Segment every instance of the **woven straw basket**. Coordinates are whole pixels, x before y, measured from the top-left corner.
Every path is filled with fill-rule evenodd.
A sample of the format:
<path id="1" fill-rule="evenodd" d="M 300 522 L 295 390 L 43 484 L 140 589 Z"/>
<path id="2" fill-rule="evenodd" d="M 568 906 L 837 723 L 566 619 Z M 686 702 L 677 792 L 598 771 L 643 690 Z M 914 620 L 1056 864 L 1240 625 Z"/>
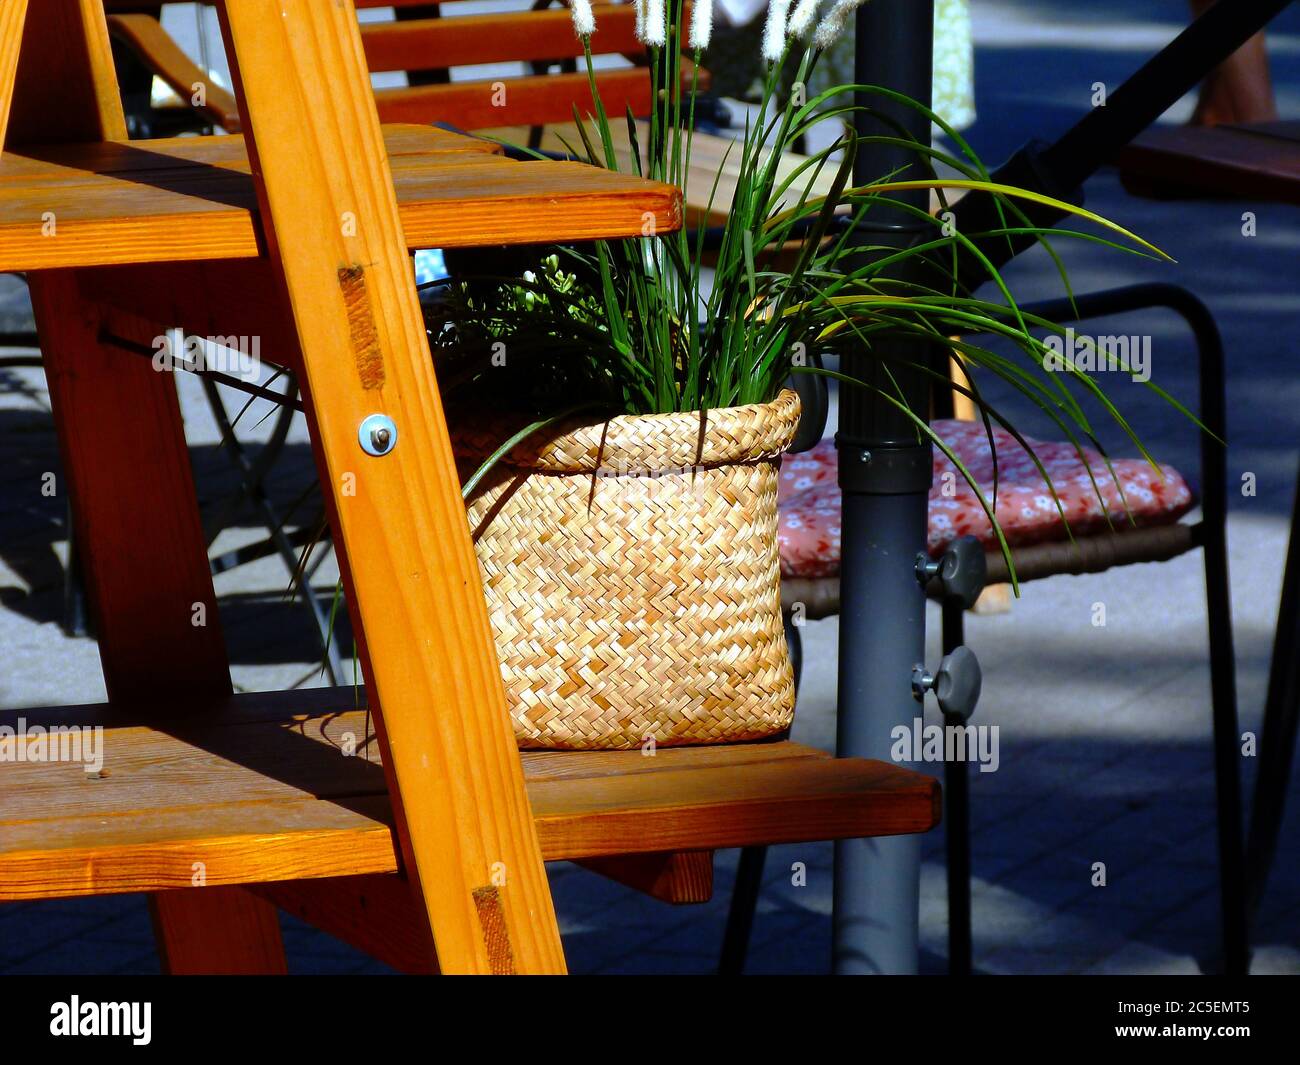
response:
<path id="1" fill-rule="evenodd" d="M 793 438 L 800 412 L 797 394 L 786 390 L 773 403 L 687 414 L 624 416 L 523 442 L 484 480 L 469 500 L 469 516 L 517 738 L 522 747 L 623 749 L 646 745 L 704 744 L 758 739 L 787 729 L 793 715 L 794 683 L 782 626 L 776 529 L 778 462 Z M 461 459 L 472 462 L 505 437 L 480 425 L 456 438 Z"/>

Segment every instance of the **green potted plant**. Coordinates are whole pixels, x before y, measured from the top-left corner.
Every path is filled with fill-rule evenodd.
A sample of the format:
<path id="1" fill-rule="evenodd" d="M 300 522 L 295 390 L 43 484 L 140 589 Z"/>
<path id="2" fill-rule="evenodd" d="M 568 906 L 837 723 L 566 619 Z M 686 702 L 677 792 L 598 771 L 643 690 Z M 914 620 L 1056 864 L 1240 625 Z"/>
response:
<path id="1" fill-rule="evenodd" d="M 453 430 L 464 465 L 466 500 L 518 738 L 525 747 L 607 748 L 749 740 L 780 732 L 789 726 L 795 697 L 781 620 L 776 495 L 779 458 L 792 442 L 799 414 L 791 373 L 840 374 L 815 366 L 808 355 L 901 335 L 928 340 L 966 365 L 1005 379 L 1052 418 L 1069 441 L 1095 443 L 1075 390 L 1092 396 L 1117 418 L 1116 410 L 1087 375 L 1044 365 L 1050 352 L 1030 329 L 1056 327 L 1022 314 L 1001 276 L 988 269 L 1000 300 L 978 298 L 943 280 L 945 257 L 977 246 L 935 216 L 933 238 L 891 256 L 866 255 L 854 225 L 904 189 L 931 188 L 943 207 L 954 190 L 981 190 L 1002 200 L 1007 233 L 1029 227 L 1016 202 L 1046 198 L 991 183 L 982 164 L 941 117 L 880 87 L 840 85 L 809 99 L 776 97 L 789 63 L 795 64 L 794 85 L 805 86 L 821 52 L 839 35 L 857 0 L 838 0 L 819 19 L 818 0 L 773 0 L 765 36 L 766 90 L 739 143 L 736 189 L 707 269 L 704 231 L 647 232 L 644 238 L 540 249 L 506 266 L 472 264 L 437 285 L 429 314 L 431 344 L 449 409 L 462 415 Z M 596 166 L 618 168 L 614 121 L 627 124 L 633 167 L 645 177 L 683 186 L 690 167 L 697 83 L 683 80 L 680 0 L 640 0 L 637 33 L 648 45 L 655 102 L 644 144 L 631 118 L 607 115 L 592 77 L 592 110 L 570 151 Z M 923 109 L 956 146 L 957 155 L 915 144 L 929 178 L 853 185 L 849 177 L 859 140 L 851 130 L 782 177 L 779 160 L 814 124 L 852 119 L 857 92 Z M 690 9 L 689 47 L 698 71 L 710 36 L 711 4 L 701 0 Z M 892 281 L 898 259 L 923 256 L 933 267 L 925 284 Z M 591 69 L 592 10 L 588 0 L 573 0 L 574 21 Z M 1003 336 L 1019 349 L 1019 363 L 955 335 Z M 1078 208 L 1068 210 L 1118 234 L 1137 254 L 1160 254 L 1137 237 Z M 915 410 L 916 429 L 970 475 Z M 1003 415 L 973 392 L 986 417 L 1021 438 Z M 828 192 L 815 196 L 811 179 L 831 174 Z"/>

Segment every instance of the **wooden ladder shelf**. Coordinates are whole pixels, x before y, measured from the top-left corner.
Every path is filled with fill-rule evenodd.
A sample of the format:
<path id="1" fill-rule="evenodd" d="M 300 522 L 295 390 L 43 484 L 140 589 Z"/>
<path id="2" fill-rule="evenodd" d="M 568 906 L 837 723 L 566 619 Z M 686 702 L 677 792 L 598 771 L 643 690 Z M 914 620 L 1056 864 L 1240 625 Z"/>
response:
<path id="1" fill-rule="evenodd" d="M 380 127 L 351 0 L 225 0 L 222 20 L 244 135 L 129 143 L 118 97 L 102 0 L 0 0 L 0 270 L 27 273 L 109 698 L 105 705 L 0 712 L 0 725 L 103 725 L 104 772 L 92 776 L 77 763 L 0 763 L 0 901 L 146 891 L 165 968 L 172 972 L 284 972 L 276 906 L 298 914 L 407 971 L 560 973 L 565 961 L 543 862 L 571 859 L 673 902 L 707 899 L 714 848 L 923 831 L 938 821 L 938 788 L 932 779 L 888 764 L 836 759 L 790 742 L 630 753 L 517 752 L 408 258 L 409 248 L 529 243 L 640 235 L 648 211 L 661 231 L 682 223 L 677 189 L 574 164 L 510 162 L 483 143 L 421 126 Z M 363 665 L 365 710 L 351 688 L 233 696 L 174 381 L 121 342 L 144 344 L 179 323 L 189 332 L 260 336 L 296 369 Z M 399 426 L 399 445 L 381 459 L 365 455 L 357 442 L 360 422 L 382 412 Z"/>

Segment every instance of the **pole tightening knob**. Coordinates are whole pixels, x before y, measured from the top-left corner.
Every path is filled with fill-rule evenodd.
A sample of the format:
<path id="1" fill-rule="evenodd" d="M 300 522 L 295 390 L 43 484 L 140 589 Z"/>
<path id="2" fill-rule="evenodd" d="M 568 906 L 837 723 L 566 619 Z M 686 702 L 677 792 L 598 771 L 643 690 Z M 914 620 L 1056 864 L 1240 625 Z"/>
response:
<path id="1" fill-rule="evenodd" d="M 913 695 L 919 701 L 923 701 L 926 691 L 934 691 L 942 714 L 966 721 L 972 714 L 978 701 L 982 684 L 982 672 L 975 654 L 966 646 L 959 646 L 941 660 L 937 673 L 932 675 L 919 665 L 913 669 L 912 682 Z"/>
<path id="2" fill-rule="evenodd" d="M 987 566 L 984 548 L 977 538 L 967 535 L 955 540 L 939 560 L 931 560 L 925 553 L 918 554 L 916 564 L 917 576 L 923 585 L 927 585 L 936 578 L 940 582 L 943 600 L 958 603 L 965 609 L 972 607 L 985 587 L 987 576 Z"/>

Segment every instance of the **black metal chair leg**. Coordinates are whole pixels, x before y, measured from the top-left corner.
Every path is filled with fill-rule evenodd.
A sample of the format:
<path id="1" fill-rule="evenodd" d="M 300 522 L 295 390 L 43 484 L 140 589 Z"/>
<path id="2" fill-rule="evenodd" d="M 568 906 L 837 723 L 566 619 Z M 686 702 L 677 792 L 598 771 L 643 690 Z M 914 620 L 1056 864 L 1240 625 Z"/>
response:
<path id="1" fill-rule="evenodd" d="M 1300 723 L 1300 625 L 1300 478 L 1298 474 L 1291 521 L 1291 531 L 1278 614 L 1262 728 L 1259 736 L 1258 763 L 1246 853 L 1247 900 L 1248 918 L 1252 920 L 1263 898 L 1280 831 Z"/>
<path id="2" fill-rule="evenodd" d="M 747 955 L 767 851 L 767 846 L 742 847 L 725 930 L 718 971 L 719 975 L 742 975 Z M 801 680 L 803 660 L 802 638 L 798 627 L 787 614 L 785 618 L 785 633 L 792 664 L 796 691 Z"/>
<path id="3" fill-rule="evenodd" d="M 64 592 L 63 630 L 66 636 L 77 638 L 90 635 L 84 582 L 70 500 L 65 508 L 68 550 L 67 562 L 64 572 Z"/>
<path id="4" fill-rule="evenodd" d="M 1223 526 L 1206 520 L 1204 557 L 1207 597 L 1219 857 L 1223 963 L 1224 973 L 1243 976 L 1250 969 L 1245 893 L 1243 822 L 1241 794 L 1240 741 L 1235 684 L 1235 664 L 1226 547 Z"/>
<path id="5" fill-rule="evenodd" d="M 970 975 L 972 971 L 971 881 L 968 767 L 966 761 L 944 761 L 944 820 L 948 906 L 949 975 Z M 964 643 L 964 611 L 960 603 L 945 602 L 942 607 L 942 652 L 947 655 Z M 957 716 L 945 715 L 945 725 L 962 726 L 966 723 Z"/>
<path id="6" fill-rule="evenodd" d="M 1220 866 L 1223 967 L 1226 973 L 1244 974 L 1248 969 L 1248 926 L 1246 914 L 1239 734 L 1226 538 L 1227 475 L 1226 458 L 1226 398 L 1223 342 L 1217 324 L 1206 305 L 1188 290 L 1167 283 L 1148 283 L 1084 295 L 1073 303 L 1061 299 L 1021 308 L 1061 323 L 1162 306 L 1180 315 L 1194 332 L 1198 360 L 1200 416 L 1208 432 L 1201 435 L 1202 519 L 1201 531 L 1206 580 Z"/>
<path id="7" fill-rule="evenodd" d="M 718 975 L 729 976 L 743 975 L 767 852 L 767 846 L 742 848 L 730 906 L 719 964 Z"/>

